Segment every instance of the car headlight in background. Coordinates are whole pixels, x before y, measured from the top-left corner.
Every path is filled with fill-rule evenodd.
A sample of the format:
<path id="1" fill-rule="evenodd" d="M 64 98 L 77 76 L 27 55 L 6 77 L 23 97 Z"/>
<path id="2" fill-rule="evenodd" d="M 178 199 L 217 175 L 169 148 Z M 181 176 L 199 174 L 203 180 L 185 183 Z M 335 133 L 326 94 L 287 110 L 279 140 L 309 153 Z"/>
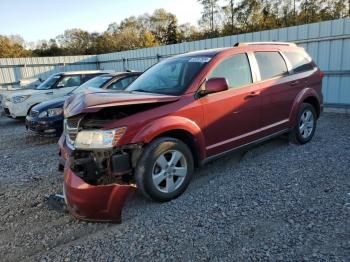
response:
<path id="1" fill-rule="evenodd" d="M 76 149 L 106 149 L 115 147 L 125 133 L 127 129 L 127 127 L 120 127 L 120 128 L 108 130 L 92 130 L 82 131 L 78 132 L 74 145 Z"/>
<path id="2" fill-rule="evenodd" d="M 16 104 L 19 103 L 21 103 L 28 99 L 31 95 L 22 95 L 20 96 L 16 96 L 12 97 L 12 102 Z"/>
<path id="3" fill-rule="evenodd" d="M 54 109 L 49 109 L 40 113 L 39 116 L 39 118 L 50 117 L 59 115 L 63 114 L 63 108 L 52 108 Z"/>

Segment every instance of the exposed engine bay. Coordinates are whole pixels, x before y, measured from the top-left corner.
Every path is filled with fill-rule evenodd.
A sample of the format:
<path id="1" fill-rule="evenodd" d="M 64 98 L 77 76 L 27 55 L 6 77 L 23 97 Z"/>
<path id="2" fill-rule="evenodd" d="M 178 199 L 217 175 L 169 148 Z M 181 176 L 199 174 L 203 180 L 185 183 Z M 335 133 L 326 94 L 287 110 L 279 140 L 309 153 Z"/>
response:
<path id="1" fill-rule="evenodd" d="M 78 176 L 86 182 L 92 185 L 106 185 L 115 183 L 122 184 L 128 184 L 133 182 L 133 176 L 132 172 L 136 164 L 138 158 L 142 152 L 142 144 L 135 144 L 110 150 L 96 150 L 92 151 L 78 150 L 74 150 L 70 156 L 71 170 Z"/>
<path id="2" fill-rule="evenodd" d="M 115 183 L 122 184 L 128 184 L 133 182 L 133 170 L 142 151 L 143 144 L 137 144 L 122 146 L 111 149 L 85 150 L 74 149 L 70 156 L 71 170 L 78 176 L 86 182 L 92 185 L 106 185 Z M 136 113 L 150 109 L 160 105 L 159 104 L 145 104 L 117 107 L 111 107 L 100 110 L 99 112 L 82 114 L 67 119 L 65 125 L 65 130 L 68 143 L 73 144 L 76 138 L 78 132 L 84 130 L 102 128 L 106 123 L 126 117 Z"/>

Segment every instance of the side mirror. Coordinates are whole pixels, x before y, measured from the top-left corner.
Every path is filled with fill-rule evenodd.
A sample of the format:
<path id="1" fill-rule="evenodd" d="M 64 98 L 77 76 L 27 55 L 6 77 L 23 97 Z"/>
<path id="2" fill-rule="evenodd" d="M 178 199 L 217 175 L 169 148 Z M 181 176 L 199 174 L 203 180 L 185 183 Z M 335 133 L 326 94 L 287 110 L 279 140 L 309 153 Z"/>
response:
<path id="1" fill-rule="evenodd" d="M 54 88 L 63 88 L 65 86 L 63 84 L 59 84 Z"/>
<path id="2" fill-rule="evenodd" d="M 226 78 L 211 78 L 205 82 L 205 90 L 201 91 L 202 95 L 205 95 L 220 92 L 228 90 L 228 84 Z"/>

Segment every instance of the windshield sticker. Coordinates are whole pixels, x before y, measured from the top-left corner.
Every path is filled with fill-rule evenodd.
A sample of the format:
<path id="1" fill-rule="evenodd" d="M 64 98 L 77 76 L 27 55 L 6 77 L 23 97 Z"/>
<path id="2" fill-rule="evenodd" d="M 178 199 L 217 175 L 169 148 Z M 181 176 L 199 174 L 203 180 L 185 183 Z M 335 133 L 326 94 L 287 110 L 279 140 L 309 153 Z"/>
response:
<path id="1" fill-rule="evenodd" d="M 211 59 L 211 57 L 195 57 L 191 58 L 188 62 L 199 63 L 206 63 L 210 61 Z"/>

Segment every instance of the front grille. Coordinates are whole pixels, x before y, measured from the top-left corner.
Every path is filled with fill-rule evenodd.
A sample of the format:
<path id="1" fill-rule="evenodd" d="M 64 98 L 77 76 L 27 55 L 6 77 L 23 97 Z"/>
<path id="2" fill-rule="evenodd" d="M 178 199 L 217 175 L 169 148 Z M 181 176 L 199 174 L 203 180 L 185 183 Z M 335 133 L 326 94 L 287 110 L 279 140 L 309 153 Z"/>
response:
<path id="1" fill-rule="evenodd" d="M 69 118 L 64 120 L 64 127 L 67 139 L 69 143 L 69 144 L 74 145 L 74 144 L 77 134 L 79 130 L 79 125 L 82 119 L 81 117 L 76 117 L 72 118 Z"/>
<path id="2" fill-rule="evenodd" d="M 29 115 L 32 117 L 37 117 L 39 114 L 39 112 L 35 110 L 31 110 Z"/>

